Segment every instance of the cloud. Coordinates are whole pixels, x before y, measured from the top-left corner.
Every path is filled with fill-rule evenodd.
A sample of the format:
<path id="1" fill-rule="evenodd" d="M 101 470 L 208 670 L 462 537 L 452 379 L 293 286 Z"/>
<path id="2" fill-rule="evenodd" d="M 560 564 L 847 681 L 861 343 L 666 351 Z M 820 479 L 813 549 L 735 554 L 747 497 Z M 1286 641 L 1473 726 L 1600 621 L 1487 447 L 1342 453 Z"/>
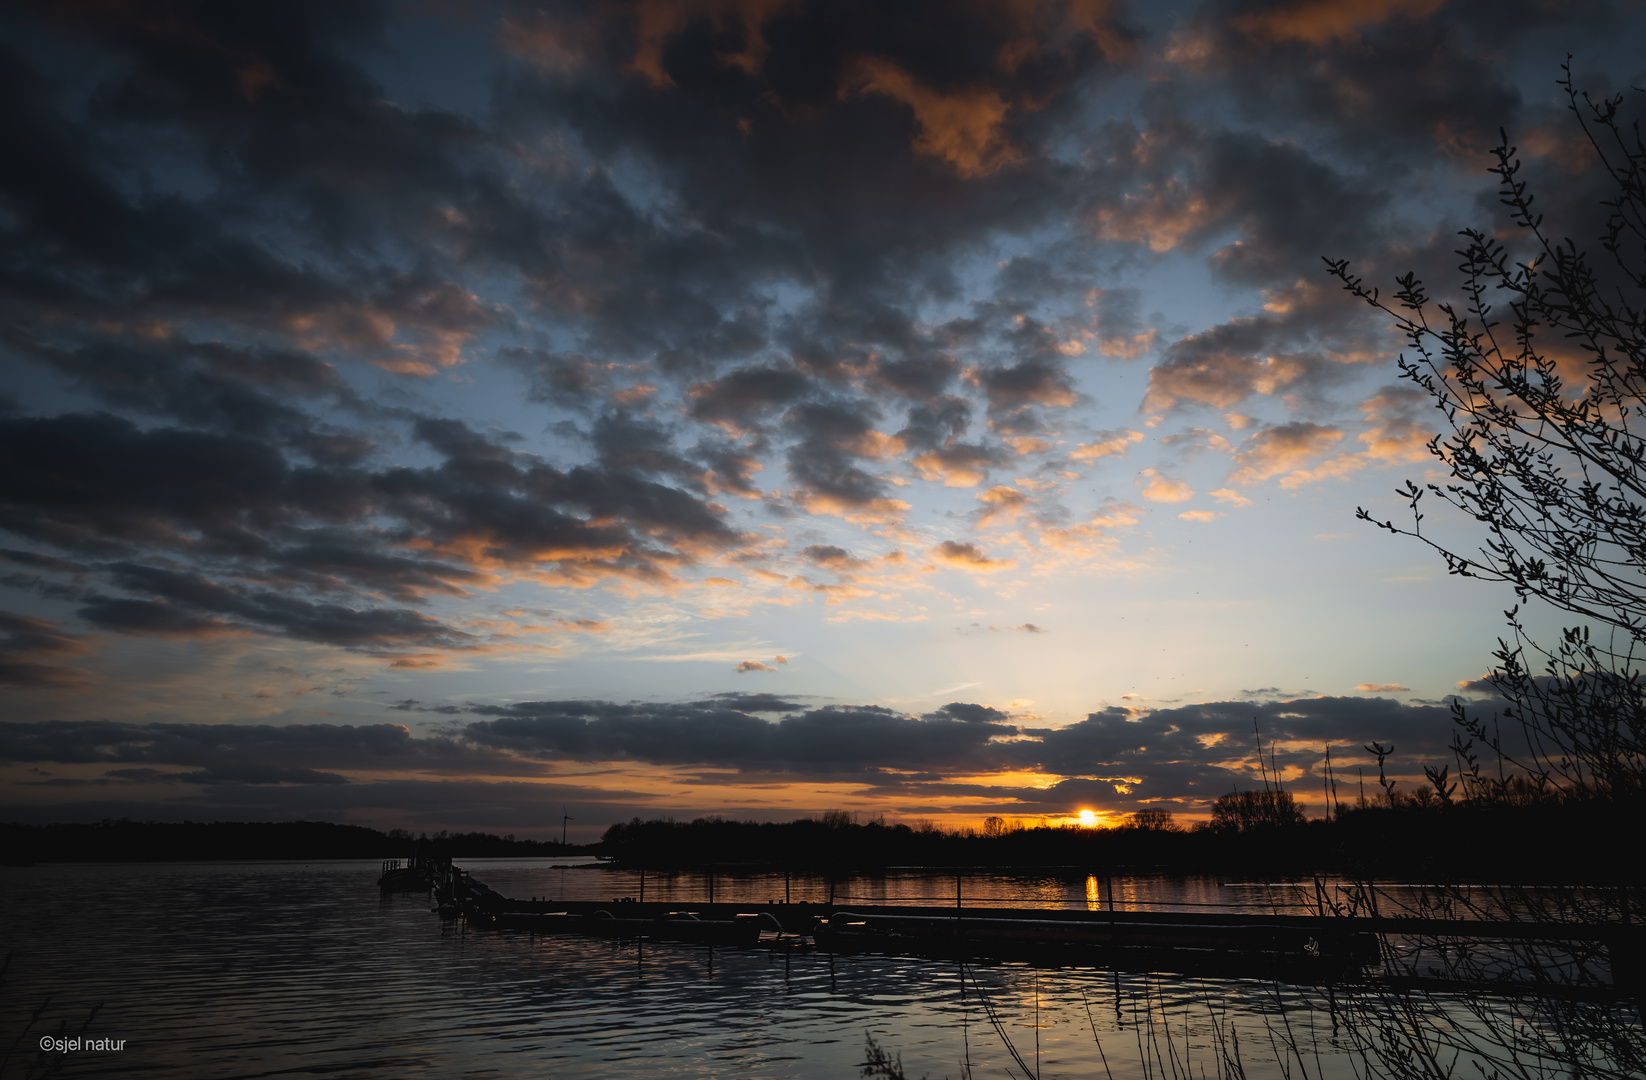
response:
<path id="1" fill-rule="evenodd" d="M 1144 435 L 1140 432 L 1128 429 L 1117 429 L 1098 432 L 1093 442 L 1080 445 L 1069 454 L 1072 461 L 1090 461 L 1123 454 L 1132 446 L 1143 441 Z"/>
<path id="2" fill-rule="evenodd" d="M 954 703 L 923 717 L 912 717 L 878 706 L 832 706 L 791 713 L 773 724 L 735 708 L 736 698 L 698 703 L 647 705 L 592 701 L 524 702 L 502 707 L 480 706 L 472 711 L 497 718 L 472 722 L 463 731 L 472 742 L 534 758 L 597 761 L 629 759 L 659 764 L 687 764 L 785 772 L 848 773 L 884 768 L 984 767 L 1001 758 L 991 748 L 991 739 L 1017 733 L 1004 715 L 985 706 Z"/>
<path id="3" fill-rule="evenodd" d="M 954 568 L 967 570 L 976 573 L 992 573 L 1013 568 L 1017 565 L 1015 560 L 990 558 L 973 543 L 945 540 L 931 549 L 932 557 L 938 562 Z"/>
<path id="4" fill-rule="evenodd" d="M 992 522 L 1009 523 L 1016 520 L 1019 515 L 1028 505 L 1030 501 L 1029 496 L 1018 489 L 1002 485 L 995 485 L 975 497 L 982 506 L 977 512 L 977 524 L 981 526 Z"/>
<path id="5" fill-rule="evenodd" d="M 1397 683 L 1361 683 L 1354 688 L 1359 692 L 1372 693 L 1403 692 L 1409 692 L 1409 688 Z"/>
<path id="6" fill-rule="evenodd" d="M 987 479 L 987 467 L 1001 463 L 998 452 L 979 446 L 956 444 L 929 451 L 913 458 L 912 463 L 922 479 L 940 481 L 947 487 L 973 488 Z"/>
<path id="7" fill-rule="evenodd" d="M 673 568 L 740 543 L 715 504 L 631 472 L 578 466 L 564 472 L 503 448 L 454 421 L 418 420 L 417 435 L 446 459 L 433 468 L 390 467 L 378 470 L 292 463 L 273 446 L 240 436 L 138 426 L 104 413 L 0 420 L 0 460 L 14 465 L 0 482 L 0 500 L 10 529 L 33 540 L 88 555 L 123 556 L 103 569 L 107 580 L 134 595 L 93 595 L 81 616 L 119 632 L 201 636 L 241 628 L 351 647 L 412 644 L 450 649 L 475 645 L 470 635 L 411 608 L 361 605 L 358 599 L 379 592 L 413 604 L 432 594 L 460 596 L 499 567 L 528 569 L 576 586 L 613 576 L 665 581 Z M 177 570 L 154 560 L 162 557 L 221 564 L 233 581 L 202 571 Z M 23 462 L 52 460 L 49 474 Z M 405 554 L 403 544 L 423 548 L 422 555 Z"/>
<path id="8" fill-rule="evenodd" d="M 1293 422 L 1264 429 L 1245 439 L 1234 457 L 1236 471 L 1230 475 L 1230 484 L 1244 486 L 1263 481 L 1282 474 L 1297 471 L 1307 462 L 1319 457 L 1343 438 L 1342 430 L 1333 426 L 1320 425 L 1304 421 Z"/>
<path id="9" fill-rule="evenodd" d="M 801 711 L 807 706 L 788 697 L 765 693 L 725 692 L 709 696 L 711 700 L 747 713 L 784 713 Z M 786 662 L 783 658 L 779 658 L 779 662 Z"/>
<path id="10" fill-rule="evenodd" d="M 403 725 L 245 725 L 47 721 L 0 724 L 0 757 L 14 762 L 117 766 L 103 771 L 108 780 L 200 789 L 200 798 L 241 799 L 244 805 L 301 805 L 227 793 L 227 789 L 357 789 L 340 804 L 319 793 L 308 806 L 373 806 L 392 775 L 531 777 L 558 792 L 556 762 L 637 763 L 673 769 L 730 770 L 716 784 L 765 783 L 796 775 L 857 783 L 863 792 L 940 797 L 964 777 L 969 793 L 997 797 L 1032 811 L 1079 790 L 1121 809 L 1164 798 L 1198 809 L 1229 789 L 1259 783 L 1252 730 L 1254 718 L 1288 785 L 1318 790 L 1326 745 L 1333 745 L 1340 784 L 1365 757 L 1360 747 L 1374 739 L 1397 745 L 1396 775 L 1418 774 L 1420 763 L 1449 760 L 1450 710 L 1446 703 L 1402 705 L 1388 698 L 1309 697 L 1212 702 L 1152 710 L 1109 707 L 1061 728 L 1032 728 L 989 704 L 952 702 L 919 717 L 874 704 L 811 706 L 772 694 L 723 693 L 699 701 L 625 704 L 593 699 L 434 707 L 436 714 L 478 716 L 416 737 Z M 1046 789 L 976 779 L 994 773 L 1040 771 L 1053 781 Z M 500 800 L 517 785 L 495 779 L 469 788 L 474 796 L 493 784 Z M 581 796 L 601 803 L 619 797 L 585 789 Z M 1041 633 L 1027 623 L 1010 629 Z"/>
<path id="11" fill-rule="evenodd" d="M 436 12 L 410 32 L 448 42 L 442 76 L 380 61 L 408 41 L 405 11 L 373 5 L 200 6 L 17 7 L 0 28 L 8 169 L 0 179 L 0 511 L 17 614 L 0 625 L 0 678 L 42 691 L 109 689 L 108 712 L 148 708 L 122 677 L 139 654 L 157 682 L 197 685 L 275 651 L 392 662 L 409 681 L 453 656 L 496 658 L 543 635 L 583 633 L 567 650 L 617 648 L 703 606 L 853 596 L 934 567 L 1052 575 L 1144 565 L 1128 548 L 1145 511 L 1075 484 L 1077 466 L 1122 458 L 1151 431 L 1168 457 L 1140 476 L 1138 501 L 1205 521 L 1179 468 L 1192 452 L 1236 455 L 1218 505 L 1249 506 L 1246 484 L 1298 485 L 1422 461 L 1431 413 L 1412 387 L 1378 388 L 1393 340 L 1319 274 L 1320 254 L 1353 256 L 1371 274 L 1452 272 L 1452 213 L 1490 224 L 1490 188 L 1474 157 L 1500 123 L 1528 133 L 1529 170 L 1558 170 L 1550 221 L 1593 192 L 1546 104 L 1501 63 L 1558 33 L 1585 42 L 1638 40 L 1638 9 L 1531 6 L 1499 19 L 1427 0 L 1201 5 L 1133 26 L 1123 4 L 927 4 L 913 14 L 772 0 L 525 5 L 473 19 Z M 538 781 L 545 761 L 499 745 L 489 728 L 375 755 L 284 736 L 134 727 L 98 745 L 118 784 L 152 782 L 261 812 L 436 805 L 478 821 L 536 809 L 544 795 L 506 786 L 361 783 L 371 769 L 516 769 Z M 660 731 L 673 761 L 735 769 L 891 769 L 865 755 L 827 766 L 809 744 L 859 732 L 892 763 L 918 759 L 899 739 L 931 739 L 957 768 L 1024 767 L 1048 735 L 967 742 L 955 719 L 750 697 L 683 706 L 612 706 L 489 717 L 581 732 L 586 753 L 641 761 L 643 729 Z M 1139 784 L 1187 800 L 1244 774 L 1206 746 L 1201 757 L 1110 757 L 1021 805 Z M 1303 704 L 1314 733 L 1398 730 L 1413 714 Z M 494 617 L 518 589 L 579 590 L 581 619 Z M 1178 718 L 1227 750 L 1238 716 Z M 884 607 L 822 617 L 923 618 L 887 596 Z M 1202 408 L 1228 429 L 1184 431 L 1181 416 Z M 458 697 L 406 712 L 453 723 Z M 715 749 L 720 730 L 753 733 L 747 748 Z M 1182 327 L 1202 293 L 1219 313 Z M 1562 234 L 1596 235 L 1601 224 L 1581 216 Z M 643 792 L 599 805 L 651 806 Z"/>
<path id="12" fill-rule="evenodd" d="M 1185 502 L 1193 498 L 1195 493 L 1187 482 L 1166 475 L 1151 466 L 1140 472 L 1135 482 L 1141 490 L 1142 497 L 1152 502 L 1173 503 Z"/>
<path id="13" fill-rule="evenodd" d="M 758 661 L 747 660 L 739 663 L 734 669 L 737 673 L 758 672 L 774 672 L 778 670 L 776 667 L 772 667 Z"/>
<path id="14" fill-rule="evenodd" d="M 1429 395 L 1413 387 L 1394 386 L 1385 388 L 1365 401 L 1360 408 L 1369 426 L 1357 439 L 1367 445 L 1366 455 L 1381 463 L 1414 463 L 1429 460 L 1428 443 L 1435 433 L 1419 419 L 1432 413 L 1433 402 Z"/>
<path id="15" fill-rule="evenodd" d="M 1335 3 L 1316 0 L 1239 16 L 1233 20 L 1235 26 L 1251 37 L 1280 41 L 1294 40 L 1316 45 L 1323 45 L 1357 35 L 1360 30 L 1394 19 L 1420 19 L 1431 15 L 1442 6 L 1443 0 L 1363 0 L 1357 3 Z"/>
<path id="16" fill-rule="evenodd" d="M 1105 356 L 1128 360 L 1138 359 L 1155 349 L 1158 332 L 1155 327 L 1144 327 L 1140 314 L 1141 293 L 1135 288 L 1092 288 L 1086 295 L 1085 304 L 1094 311 L 1094 324 L 1098 338 L 1098 351 Z"/>
<path id="17" fill-rule="evenodd" d="M 751 367 L 732 371 L 716 380 L 696 383 L 688 389 L 689 410 L 691 417 L 723 426 L 735 434 L 752 429 L 772 414 L 802 397 L 811 387 L 805 375 L 791 368 Z"/>
<path id="18" fill-rule="evenodd" d="M 1322 357 L 1305 353 L 1274 354 L 1264 355 L 1259 352 L 1267 343 L 1271 326 L 1268 320 L 1249 319 L 1230 322 L 1172 344 L 1166 351 L 1165 360 L 1150 371 L 1150 382 L 1143 408 L 1154 413 L 1168 410 L 1183 402 L 1193 402 L 1221 410 L 1231 409 L 1254 394 L 1269 395 L 1324 370 Z"/>
<path id="19" fill-rule="evenodd" d="M 415 738 L 405 726 L 394 724 L 344 725 L 322 724 L 264 725 L 42 721 L 0 724 L 0 758 L 19 762 L 102 763 L 156 767 L 181 767 L 196 770 L 167 777 L 169 781 L 194 784 L 237 783 L 342 783 L 338 770 L 490 774 L 541 774 L 542 767 L 439 736 Z M 116 770 L 108 774 L 136 780 L 139 774 Z"/>
<path id="20" fill-rule="evenodd" d="M 1004 138 L 1003 123 L 1008 106 L 996 92 L 986 86 L 944 94 L 925 86 L 895 64 L 878 58 L 862 57 L 844 79 L 840 95 L 882 94 L 911 108 L 917 129 L 912 145 L 918 153 L 943 160 L 962 177 L 971 178 L 990 174 L 1003 166 L 1021 160 L 1021 153 Z"/>
<path id="21" fill-rule="evenodd" d="M 1062 366 L 1045 357 L 1025 358 L 1013 365 L 979 371 L 973 377 L 987 395 L 992 409 L 1003 413 L 1007 410 L 1029 404 L 1051 407 L 1066 407 L 1074 404 L 1077 399 L 1069 374 Z"/>
<path id="22" fill-rule="evenodd" d="M 91 680 L 84 670 L 63 666 L 63 661 L 88 655 L 93 651 L 91 642 L 81 636 L 64 632 L 46 619 L 0 611 L 0 683 L 18 687 L 73 688 L 83 686 Z"/>
<path id="23" fill-rule="evenodd" d="M 1202 806 L 1234 787 L 1249 787 L 1259 782 L 1253 729 L 1254 719 L 1261 730 L 1266 762 L 1272 749 L 1282 771 L 1292 777 L 1288 785 L 1304 783 L 1302 802 L 1320 789 L 1325 747 L 1332 744 L 1340 786 L 1366 754 L 1359 748 L 1374 739 L 1397 745 L 1399 775 L 1418 774 L 1422 762 L 1450 761 L 1448 742 L 1453 725 L 1449 709 L 1441 705 L 1404 705 L 1382 698 L 1319 697 L 1247 702 L 1214 702 L 1153 710 L 1109 707 L 1065 728 L 1023 730 L 1034 740 L 1013 743 L 1026 757 L 1063 776 L 1116 777 L 1094 790 L 1104 806 L 1137 805 L 1152 799 L 1175 799 Z"/>

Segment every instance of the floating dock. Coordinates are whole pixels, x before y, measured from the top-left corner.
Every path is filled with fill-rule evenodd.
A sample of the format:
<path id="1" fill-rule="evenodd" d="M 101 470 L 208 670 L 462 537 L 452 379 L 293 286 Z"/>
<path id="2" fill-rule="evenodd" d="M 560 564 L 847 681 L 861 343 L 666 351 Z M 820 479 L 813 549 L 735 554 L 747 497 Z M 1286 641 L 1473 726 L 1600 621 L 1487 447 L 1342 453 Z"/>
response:
<path id="1" fill-rule="evenodd" d="M 808 903 L 581 901 L 521 900 L 501 895 L 455 867 L 437 881 L 435 892 L 440 912 L 478 927 L 546 934 L 574 934 L 611 938 L 694 942 L 748 948 L 886 953 L 959 959 L 1015 959 L 1048 966 L 1082 965 L 1235 977 L 1282 977 L 1294 981 L 1333 981 L 1350 975 L 1378 957 L 1377 936 L 1345 921 L 1304 916 L 1232 915 L 1126 911 L 1059 911 L 1036 908 L 980 908 Z"/>
<path id="2" fill-rule="evenodd" d="M 550 901 L 507 898 L 448 863 L 436 876 L 434 894 L 440 914 L 480 927 L 509 931 L 696 943 L 732 947 L 907 955 L 959 960 L 1016 960 L 1047 967 L 1080 966 L 1225 978 L 1260 978 L 1315 985 L 1361 980 L 1367 968 L 1385 957 L 1389 939 L 1548 943 L 1570 948 L 1601 948 L 1610 955 L 1614 989 L 1638 992 L 1646 948 L 1646 925 L 1456 920 L 1394 916 L 1239 914 L 1152 911 L 1060 910 L 1039 908 L 735 902 Z"/>

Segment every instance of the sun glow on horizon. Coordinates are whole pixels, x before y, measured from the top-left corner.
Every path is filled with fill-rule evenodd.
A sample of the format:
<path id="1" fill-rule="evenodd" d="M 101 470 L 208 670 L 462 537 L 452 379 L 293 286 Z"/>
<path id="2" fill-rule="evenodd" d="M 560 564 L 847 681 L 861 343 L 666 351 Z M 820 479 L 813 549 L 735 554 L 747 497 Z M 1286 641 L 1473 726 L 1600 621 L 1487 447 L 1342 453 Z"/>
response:
<path id="1" fill-rule="evenodd" d="M 1091 828 L 1097 826 L 1097 816 L 1095 812 L 1089 809 L 1081 809 L 1077 815 L 1078 820 L 1081 827 Z"/>

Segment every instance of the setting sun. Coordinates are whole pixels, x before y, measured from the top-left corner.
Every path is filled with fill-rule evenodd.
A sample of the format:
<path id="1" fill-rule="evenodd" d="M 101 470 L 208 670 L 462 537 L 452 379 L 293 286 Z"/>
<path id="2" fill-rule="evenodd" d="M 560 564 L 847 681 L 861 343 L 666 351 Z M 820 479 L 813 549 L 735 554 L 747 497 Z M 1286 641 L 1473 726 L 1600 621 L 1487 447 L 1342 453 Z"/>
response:
<path id="1" fill-rule="evenodd" d="M 1094 827 L 1097 822 L 1097 817 L 1094 811 L 1087 809 L 1082 809 L 1078 813 L 1079 824 L 1083 827 Z"/>

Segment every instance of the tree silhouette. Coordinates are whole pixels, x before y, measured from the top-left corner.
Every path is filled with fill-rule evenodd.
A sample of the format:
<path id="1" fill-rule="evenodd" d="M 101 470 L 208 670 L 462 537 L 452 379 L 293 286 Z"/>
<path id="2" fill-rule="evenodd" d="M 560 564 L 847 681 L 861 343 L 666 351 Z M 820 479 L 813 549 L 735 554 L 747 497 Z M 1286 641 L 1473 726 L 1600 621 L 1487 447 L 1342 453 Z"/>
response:
<path id="1" fill-rule="evenodd" d="M 1574 89 L 1568 62 L 1560 85 L 1611 187 L 1600 244 L 1607 257 L 1593 260 L 1575 241 L 1551 239 L 1505 131 L 1494 152 L 1502 202 L 1511 211 L 1514 251 L 1491 232 L 1463 230 L 1461 305 L 1432 298 L 1413 272 L 1398 278 L 1392 303 L 1350 271 L 1348 260 L 1326 260 L 1329 271 L 1349 292 L 1395 319 L 1411 350 L 1399 359 L 1402 376 L 1424 390 L 1444 416 L 1446 428 L 1428 447 L 1450 474 L 1450 483 L 1400 488 L 1412 507 L 1409 525 L 1376 518 L 1362 507 L 1358 517 L 1431 546 L 1453 574 L 1510 584 L 1522 601 L 1536 598 L 1585 620 L 1548 647 L 1530 638 L 1516 606 L 1489 680 L 1509 703 L 1504 713 L 1524 737 L 1512 741 L 1458 707 L 1463 733 L 1455 743 L 1467 796 L 1503 795 L 1508 775 L 1481 770 L 1477 744 L 1524 772 L 1544 793 L 1579 798 L 1635 799 L 1646 788 L 1645 698 L 1635 660 L 1646 645 L 1646 147 L 1638 124 L 1620 119 L 1621 96 L 1596 101 Z M 1421 504 L 1426 494 L 1448 504 L 1483 525 L 1487 540 L 1474 551 L 1457 550 L 1425 531 Z"/>
<path id="2" fill-rule="evenodd" d="M 1573 87 L 1569 60 L 1559 83 L 1610 189 L 1599 243 L 1606 257 L 1593 259 L 1571 239 L 1552 240 L 1505 131 L 1494 153 L 1500 196 L 1514 228 L 1505 238 L 1476 228 L 1463 231 L 1461 304 L 1432 299 L 1414 273 L 1398 278 L 1392 304 L 1350 272 L 1347 260 L 1327 260 L 1329 270 L 1352 294 L 1392 317 L 1407 337 L 1400 373 L 1430 396 L 1446 423 L 1428 449 L 1451 475 L 1446 484 L 1404 485 L 1412 518 L 1406 526 L 1359 511 L 1360 518 L 1433 547 L 1453 574 L 1510 584 L 1522 602 L 1538 599 L 1583 620 L 1548 646 L 1532 640 L 1515 606 L 1488 680 L 1505 699 L 1509 733 L 1454 703 L 1462 784 L 1467 801 L 1506 804 L 1589 803 L 1606 813 L 1612 836 L 1635 835 L 1646 792 L 1646 700 L 1635 658 L 1646 648 L 1646 144 L 1637 125 L 1620 119 L 1621 96 L 1596 101 Z M 1633 1077 L 1646 1071 L 1646 1001 L 1606 996 L 1630 984 L 1638 943 L 1612 955 L 1573 948 L 1559 957 L 1525 942 L 1505 945 L 1490 963 L 1460 940 L 1420 940 L 1421 955 L 1441 958 L 1433 973 L 1486 988 L 1506 962 L 1532 980 L 1537 991 L 1513 999 L 1470 998 L 1463 1013 L 1422 993 L 1396 990 L 1350 996 L 1344 1028 L 1374 1075 L 1449 1075 L 1462 1058 L 1483 1075 Z M 1588 869 L 1597 888 L 1497 887 L 1434 890 L 1446 910 L 1471 917 L 1631 926 L 1641 905 L 1642 864 L 1624 851 Z M 1485 527 L 1486 541 L 1473 551 L 1459 551 L 1424 531 L 1424 496 L 1447 503 Z M 1452 798 L 1446 771 L 1427 770 L 1438 803 Z M 1505 767 L 1483 771 L 1479 746 Z M 1381 766 L 1389 749 L 1372 744 Z"/>
<path id="3" fill-rule="evenodd" d="M 1263 790 L 1236 790 L 1219 797 L 1213 804 L 1210 824 L 1213 830 L 1246 833 L 1302 824 L 1307 819 L 1289 792 L 1267 788 Z"/>

